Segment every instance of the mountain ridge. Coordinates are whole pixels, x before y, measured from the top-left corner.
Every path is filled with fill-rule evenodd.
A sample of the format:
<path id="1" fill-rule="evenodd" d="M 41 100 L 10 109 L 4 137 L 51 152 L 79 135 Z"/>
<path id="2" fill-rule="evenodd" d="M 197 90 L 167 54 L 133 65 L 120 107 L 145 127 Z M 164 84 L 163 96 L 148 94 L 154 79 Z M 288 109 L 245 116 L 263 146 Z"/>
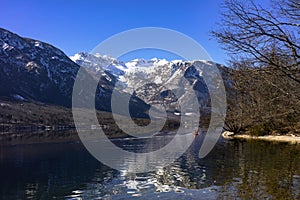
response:
<path id="1" fill-rule="evenodd" d="M 197 68 L 193 65 L 195 61 L 184 61 L 180 60 L 168 61 L 164 59 L 158 59 L 154 58 L 150 60 L 140 59 L 135 59 L 125 63 L 109 56 L 93 55 L 86 53 L 79 53 L 69 57 L 62 51 L 52 45 L 36 40 L 22 37 L 7 30 L 0 28 L 0 99 L 10 100 L 22 102 L 35 102 L 45 104 L 51 104 L 70 108 L 72 105 L 72 95 L 74 82 L 80 67 L 83 67 L 86 80 L 92 84 L 99 83 L 95 94 L 87 94 L 95 96 L 95 103 L 96 109 L 111 112 L 111 96 L 114 89 L 119 96 L 125 95 L 126 96 L 131 95 L 130 102 L 130 114 L 134 117 L 138 117 L 147 118 L 149 109 L 152 104 L 161 104 L 173 115 L 184 114 L 179 112 L 180 106 L 178 103 L 184 96 L 189 95 L 183 93 L 179 96 L 174 95 L 173 88 L 183 87 L 180 77 L 184 77 L 186 82 L 192 86 L 197 96 L 202 111 L 209 114 L 210 110 L 210 97 L 202 75 L 202 71 Z M 214 62 L 206 61 L 201 61 L 202 66 L 210 68 Z M 221 72 L 227 76 L 226 67 L 217 65 Z M 123 114 L 121 109 L 118 114 Z"/>

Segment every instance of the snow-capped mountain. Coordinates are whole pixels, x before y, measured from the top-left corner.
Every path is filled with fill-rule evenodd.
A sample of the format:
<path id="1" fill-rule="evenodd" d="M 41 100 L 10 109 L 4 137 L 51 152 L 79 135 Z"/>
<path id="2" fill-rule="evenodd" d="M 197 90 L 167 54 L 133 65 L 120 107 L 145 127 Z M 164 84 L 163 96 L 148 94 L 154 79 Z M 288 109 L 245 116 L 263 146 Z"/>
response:
<path id="1" fill-rule="evenodd" d="M 117 82 L 117 81 L 124 85 L 124 90 L 132 93 L 131 89 L 142 86 L 144 85 L 146 80 L 153 80 L 153 82 L 157 84 L 161 84 L 167 81 L 170 77 L 176 70 L 176 64 L 183 62 L 181 61 L 175 61 L 169 62 L 165 60 L 161 60 L 154 58 L 150 60 L 139 59 L 135 59 L 126 63 L 113 58 L 106 55 L 102 56 L 98 54 L 94 55 L 87 53 L 78 53 L 70 57 L 74 62 L 84 67 L 91 72 L 92 72 L 100 76 L 114 75 L 111 81 Z"/>
<path id="2" fill-rule="evenodd" d="M 202 70 L 195 66 L 194 61 L 184 61 L 180 60 L 168 61 L 164 59 L 160 59 L 154 58 L 150 60 L 139 59 L 135 59 L 126 63 L 117 60 L 108 56 L 102 56 L 98 54 L 94 55 L 86 53 L 78 53 L 71 57 L 70 57 L 73 61 L 87 69 L 89 71 L 97 75 L 96 78 L 102 77 L 106 77 L 107 81 L 108 81 L 115 85 L 118 90 L 135 95 L 149 104 L 163 104 L 165 105 L 175 103 L 181 97 L 177 97 L 169 88 L 173 86 L 177 87 L 182 85 L 180 77 L 185 77 L 185 79 L 189 81 L 196 93 L 200 104 L 203 109 L 208 108 L 210 104 L 209 92 L 202 76 L 203 72 Z M 225 79 L 225 85 L 230 79 L 227 72 L 227 68 L 221 65 L 217 65 Z M 214 63 L 207 61 L 196 61 L 201 63 L 205 68 L 209 69 Z M 172 108 L 177 109 L 175 105 Z"/>

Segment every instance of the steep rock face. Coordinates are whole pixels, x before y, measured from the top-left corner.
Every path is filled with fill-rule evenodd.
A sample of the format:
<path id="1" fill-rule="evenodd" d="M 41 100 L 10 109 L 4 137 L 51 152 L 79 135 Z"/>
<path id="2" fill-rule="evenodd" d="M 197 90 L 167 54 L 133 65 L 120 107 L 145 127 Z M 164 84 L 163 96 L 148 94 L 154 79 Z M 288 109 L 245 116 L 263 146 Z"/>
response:
<path id="1" fill-rule="evenodd" d="M 76 63 L 72 62 L 62 51 L 48 44 L 32 39 L 23 38 L 4 29 L 0 29 L 0 96 L 4 96 L 21 100 L 36 101 L 67 106 L 71 106 L 71 97 L 73 84 L 79 67 Z"/>

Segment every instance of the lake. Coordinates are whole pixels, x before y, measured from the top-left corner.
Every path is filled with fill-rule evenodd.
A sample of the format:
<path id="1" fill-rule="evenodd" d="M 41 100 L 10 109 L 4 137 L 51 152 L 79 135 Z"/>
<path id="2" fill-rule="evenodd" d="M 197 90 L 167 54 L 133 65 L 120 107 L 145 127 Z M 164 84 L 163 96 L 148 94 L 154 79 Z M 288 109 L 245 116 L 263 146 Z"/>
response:
<path id="1" fill-rule="evenodd" d="M 300 145 L 294 144 L 266 142 L 262 141 L 229 141 L 220 139 L 208 156 L 203 159 L 198 159 L 198 148 L 201 138 L 194 141 L 189 150 L 172 164 L 165 167 L 158 167 L 156 171 L 138 174 L 128 173 L 126 168 L 132 164 L 130 159 L 124 161 L 124 170 L 118 171 L 110 168 L 102 164 L 89 154 L 80 141 L 61 142 L 38 144 L 24 144 L 4 145 L 0 146 L 0 199 L 106 199 L 192 199 L 300 199 Z M 113 142 L 124 149 L 138 151 L 143 151 L 147 143 L 147 139 L 114 139 Z M 160 136 L 153 140 L 169 140 L 172 136 Z"/>

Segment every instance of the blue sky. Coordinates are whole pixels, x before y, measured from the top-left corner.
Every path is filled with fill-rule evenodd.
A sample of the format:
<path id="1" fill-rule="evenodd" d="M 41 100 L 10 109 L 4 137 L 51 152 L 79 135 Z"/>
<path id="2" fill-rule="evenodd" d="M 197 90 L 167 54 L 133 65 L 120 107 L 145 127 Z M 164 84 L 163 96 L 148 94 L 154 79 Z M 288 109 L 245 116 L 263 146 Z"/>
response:
<path id="1" fill-rule="evenodd" d="M 74 0 L 29 0 L 24 1 L 18 0 L 8 0 L 1 3 L 0 22 L 0 27 L 5 28 L 22 36 L 41 40 L 49 43 L 61 49 L 68 55 L 72 55 L 78 52 L 84 51 L 89 52 L 98 44 L 109 37 L 122 31 L 134 28 L 145 27 L 162 27 L 172 29 L 183 33 L 193 38 L 205 48 L 215 62 L 224 63 L 227 58 L 226 54 L 214 40 L 210 38 L 209 33 L 214 27 L 220 16 L 220 8 L 222 0 L 205 1 L 203 0 L 187 0 L 183 1 L 167 0 L 107 0 L 76 1 Z M 150 58 L 155 57 L 166 57 L 171 60 L 173 56 L 157 51 L 132 54 L 131 56 Z"/>

